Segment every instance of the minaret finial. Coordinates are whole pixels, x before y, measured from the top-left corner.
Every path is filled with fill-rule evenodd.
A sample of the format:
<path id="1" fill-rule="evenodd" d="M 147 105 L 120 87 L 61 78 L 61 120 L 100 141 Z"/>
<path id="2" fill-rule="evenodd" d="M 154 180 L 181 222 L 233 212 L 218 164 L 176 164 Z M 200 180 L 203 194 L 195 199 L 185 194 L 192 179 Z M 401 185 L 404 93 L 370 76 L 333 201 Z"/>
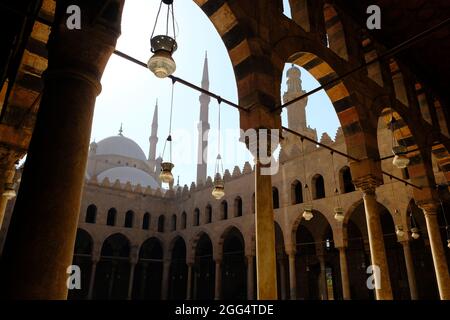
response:
<path id="1" fill-rule="evenodd" d="M 200 104 L 200 111 L 198 129 L 198 145 L 197 178 L 197 185 L 205 183 L 207 178 L 207 155 L 205 152 L 208 146 L 208 132 L 210 128 L 209 121 L 208 122 L 209 114 L 209 106 L 211 98 L 207 95 L 202 93 L 199 98 Z M 203 72 L 202 81 L 202 88 L 209 91 L 209 76 L 208 59 L 207 52 L 205 52 L 205 56 Z"/>
<path id="2" fill-rule="evenodd" d="M 207 51 L 205 51 L 205 55 L 203 72 L 202 81 L 202 88 L 204 89 L 209 90 L 209 73 L 208 58 Z"/>
<path id="3" fill-rule="evenodd" d="M 117 135 L 122 136 L 123 136 L 123 124 L 122 122 L 119 130 L 119 134 Z"/>
<path id="4" fill-rule="evenodd" d="M 158 134 L 157 136 L 158 130 L 158 99 L 156 99 L 156 101 L 151 129 L 151 135 L 149 139 L 150 145 L 148 161 L 155 161 L 156 157 L 156 152 L 158 140 Z"/>

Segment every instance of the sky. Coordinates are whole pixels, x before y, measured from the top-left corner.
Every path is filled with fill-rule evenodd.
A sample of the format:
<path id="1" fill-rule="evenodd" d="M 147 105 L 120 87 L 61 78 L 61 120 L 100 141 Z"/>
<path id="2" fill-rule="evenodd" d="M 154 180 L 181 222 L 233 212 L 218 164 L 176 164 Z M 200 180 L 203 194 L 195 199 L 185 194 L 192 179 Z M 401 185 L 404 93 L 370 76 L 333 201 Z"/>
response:
<path id="1" fill-rule="evenodd" d="M 113 55 L 108 63 L 102 79 L 102 92 L 97 99 L 91 137 L 91 141 L 99 141 L 110 136 L 117 135 L 121 124 L 123 124 L 123 135 L 137 142 L 148 156 L 151 127 L 155 103 L 158 99 L 159 111 L 158 145 L 157 154 L 165 159 L 169 157 L 168 153 L 162 154 L 164 142 L 168 135 L 169 123 L 171 83 L 170 79 L 158 79 L 147 69 Z M 173 57 L 177 65 L 177 69 L 174 75 L 197 85 L 201 82 L 205 52 L 208 52 L 210 83 L 210 91 L 236 103 L 238 102 L 236 82 L 231 62 L 226 49 L 220 37 L 210 20 L 193 1 L 174 1 L 178 48 Z M 197 125 L 199 121 L 199 93 L 180 84 L 175 84 L 173 120 L 173 156 L 172 161 L 175 165 L 173 172 L 176 180 L 179 175 L 180 185 L 189 184 L 196 179 L 197 142 Z M 126 2 L 122 19 L 122 34 L 117 43 L 117 49 L 141 61 L 146 63 L 151 56 L 149 40 L 160 1 L 134 0 Z M 245 162 L 253 159 L 243 144 L 239 142 L 239 112 L 235 109 L 224 104 L 221 108 L 222 148 L 221 153 L 224 163 L 224 168 L 232 171 L 235 165 L 243 166 Z M 322 91 L 310 97 L 307 109 L 308 124 L 318 130 L 319 139 L 322 132 L 328 132 L 333 139 L 339 124 L 337 117 L 326 93 Z M 209 115 L 211 130 L 209 138 L 208 161 L 208 175 L 213 176 L 215 160 L 217 153 L 218 104 L 216 100 L 211 100 Z M 303 89 L 307 91 L 316 88 L 320 84 L 304 70 L 302 71 Z M 284 93 L 286 86 L 286 73 L 284 73 L 280 95 Z M 156 33 L 164 27 L 164 19 L 160 19 Z M 283 112 L 283 124 L 287 125 L 286 112 Z"/>

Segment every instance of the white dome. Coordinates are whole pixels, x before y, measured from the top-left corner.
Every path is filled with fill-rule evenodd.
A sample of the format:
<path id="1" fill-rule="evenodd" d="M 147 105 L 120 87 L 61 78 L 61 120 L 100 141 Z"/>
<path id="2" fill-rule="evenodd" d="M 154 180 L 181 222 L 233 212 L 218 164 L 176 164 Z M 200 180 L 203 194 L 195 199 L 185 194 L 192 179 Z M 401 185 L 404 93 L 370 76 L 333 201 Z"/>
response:
<path id="1" fill-rule="evenodd" d="M 149 186 L 154 189 L 159 188 L 159 185 L 155 179 L 147 173 L 141 170 L 131 167 L 116 167 L 107 170 L 103 172 L 98 176 L 97 180 L 101 182 L 107 177 L 112 184 L 118 179 L 121 183 L 125 183 L 129 182 L 133 185 L 139 184 L 144 187 L 148 187 Z"/>
<path id="2" fill-rule="evenodd" d="M 142 150 L 137 143 L 130 139 L 120 135 L 116 136 L 113 136 L 100 141 L 97 144 L 96 155 L 117 155 L 135 159 L 145 161 L 147 161 L 145 154 Z"/>

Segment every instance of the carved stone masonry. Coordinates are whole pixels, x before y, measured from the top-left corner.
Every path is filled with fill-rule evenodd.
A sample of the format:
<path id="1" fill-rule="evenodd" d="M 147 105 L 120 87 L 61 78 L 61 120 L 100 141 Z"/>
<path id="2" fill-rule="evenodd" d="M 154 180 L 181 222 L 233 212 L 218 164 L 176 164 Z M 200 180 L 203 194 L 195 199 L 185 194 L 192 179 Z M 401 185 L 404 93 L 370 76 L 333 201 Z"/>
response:
<path id="1" fill-rule="evenodd" d="M 380 186 L 382 183 L 378 178 L 372 175 L 368 175 L 355 179 L 353 182 L 356 187 L 362 191 L 364 195 L 371 195 L 375 196 L 375 192 L 376 188 Z"/>

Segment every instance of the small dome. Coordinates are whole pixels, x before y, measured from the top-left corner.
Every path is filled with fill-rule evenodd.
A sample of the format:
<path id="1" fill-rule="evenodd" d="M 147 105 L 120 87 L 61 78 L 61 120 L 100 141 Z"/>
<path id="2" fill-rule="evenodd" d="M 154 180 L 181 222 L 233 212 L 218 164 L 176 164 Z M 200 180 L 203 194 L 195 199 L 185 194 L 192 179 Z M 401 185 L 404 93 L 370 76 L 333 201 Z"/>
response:
<path id="1" fill-rule="evenodd" d="M 123 136 L 117 135 L 119 136 L 112 136 L 100 141 L 97 143 L 96 154 L 99 155 L 117 155 L 139 160 L 148 161 L 145 154 L 137 143 L 130 139 Z"/>
<path id="2" fill-rule="evenodd" d="M 118 180 L 122 183 L 126 183 L 129 182 L 133 185 L 137 185 L 139 184 L 143 187 L 147 187 L 149 186 L 154 189 L 159 188 L 158 182 L 151 176 L 145 172 L 141 170 L 135 168 L 129 167 L 115 167 L 117 168 L 112 168 L 105 171 L 98 175 L 98 181 L 103 181 L 106 177 L 110 181 L 114 181 Z"/>

